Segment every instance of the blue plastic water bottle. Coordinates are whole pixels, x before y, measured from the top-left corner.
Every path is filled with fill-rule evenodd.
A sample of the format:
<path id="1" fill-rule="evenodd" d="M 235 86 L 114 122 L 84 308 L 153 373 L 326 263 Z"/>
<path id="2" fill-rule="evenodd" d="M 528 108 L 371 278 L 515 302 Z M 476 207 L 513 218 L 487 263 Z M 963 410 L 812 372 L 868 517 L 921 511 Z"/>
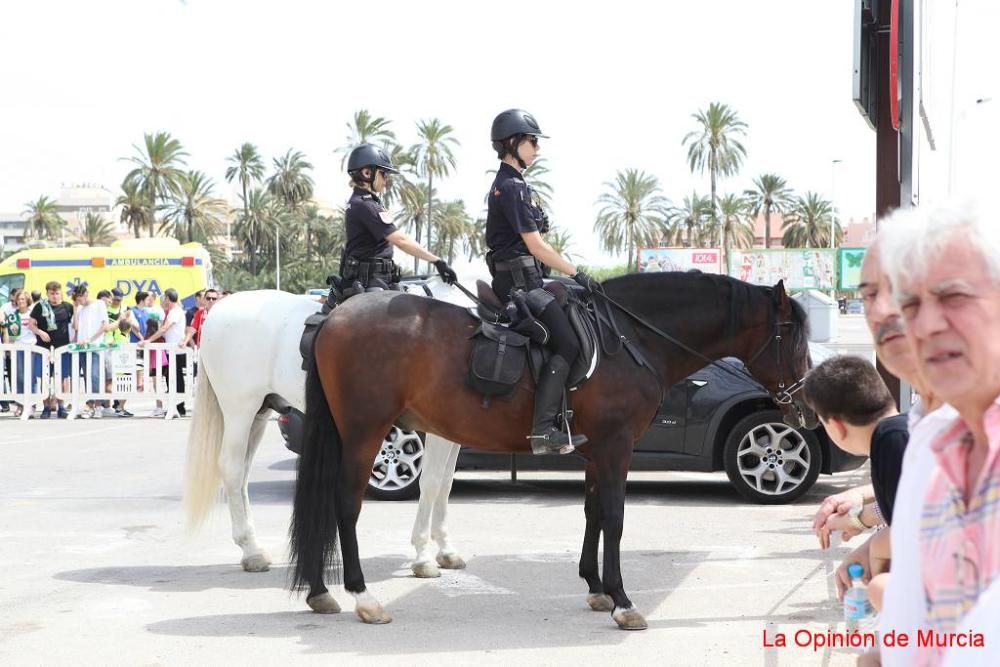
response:
<path id="1" fill-rule="evenodd" d="M 852 563 L 848 568 L 848 573 L 851 579 L 851 586 L 844 594 L 844 617 L 848 631 L 868 632 L 874 630 L 874 610 L 870 602 L 866 585 L 863 581 L 864 569 L 860 563 Z"/>

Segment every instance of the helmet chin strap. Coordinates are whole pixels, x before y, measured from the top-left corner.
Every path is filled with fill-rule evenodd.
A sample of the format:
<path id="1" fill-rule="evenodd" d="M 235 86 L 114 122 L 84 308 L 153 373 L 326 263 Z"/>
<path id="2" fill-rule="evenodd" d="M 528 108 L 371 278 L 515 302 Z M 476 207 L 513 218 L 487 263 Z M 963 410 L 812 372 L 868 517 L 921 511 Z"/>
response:
<path id="1" fill-rule="evenodd" d="M 507 139 L 508 145 L 508 153 L 512 155 L 519 165 L 522 171 L 526 170 L 527 166 L 523 159 L 519 156 L 519 145 L 523 139 L 523 135 L 516 135 Z"/>

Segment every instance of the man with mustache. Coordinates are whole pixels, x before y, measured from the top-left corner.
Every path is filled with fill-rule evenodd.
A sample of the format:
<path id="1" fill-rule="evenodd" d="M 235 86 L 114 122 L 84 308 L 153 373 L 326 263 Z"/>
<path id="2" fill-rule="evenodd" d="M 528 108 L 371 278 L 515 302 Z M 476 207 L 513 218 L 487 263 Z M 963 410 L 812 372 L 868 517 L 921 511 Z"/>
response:
<path id="1" fill-rule="evenodd" d="M 919 373 L 937 398 L 953 407 L 940 428 L 925 428 L 926 417 L 911 434 L 911 447 L 933 461 L 912 498 L 907 496 L 913 471 L 907 460 L 895 503 L 916 506 L 915 520 L 905 531 L 893 524 L 892 541 L 900 561 L 917 563 L 916 572 L 893 570 L 885 606 L 892 613 L 897 602 L 903 607 L 917 607 L 924 617 L 918 624 L 939 634 L 966 629 L 987 634 L 985 647 L 970 649 L 963 655 L 948 654 L 949 661 L 961 659 L 982 664 L 996 664 L 1000 640 L 998 589 L 1000 585 L 1000 427 L 1000 303 L 1000 229 L 974 206 L 929 209 L 910 209 L 892 214 L 883 234 L 884 265 L 902 314 Z M 892 660 L 892 664 L 939 664 L 945 657 L 944 648 L 919 646 L 905 663 Z M 986 622 L 978 627 L 963 627 L 962 618 L 973 611 Z M 983 594 L 988 594 L 987 609 L 975 606 Z M 905 542 L 916 533 L 916 543 Z"/>
<path id="2" fill-rule="evenodd" d="M 909 343 L 905 337 L 900 311 L 893 300 L 891 286 L 881 268 L 881 254 L 877 240 L 867 251 L 861 269 L 861 282 L 858 288 L 863 298 L 865 319 L 874 341 L 877 355 L 882 364 L 894 375 L 912 384 L 927 404 L 930 393 L 918 375 L 916 363 Z M 868 484 L 826 498 L 815 514 L 813 524 L 822 548 L 830 547 L 830 533 L 836 530 L 843 530 L 843 539 L 847 540 L 860 532 L 856 529 L 847 528 L 846 517 L 850 511 L 875 500 L 872 485 Z M 869 543 L 867 542 L 847 556 L 838 573 L 838 588 L 840 595 L 850 584 L 846 569 L 848 563 L 857 562 L 867 565 Z M 863 517 L 870 516 L 867 510 Z M 848 560 L 852 557 L 861 560 Z"/>
<path id="3" fill-rule="evenodd" d="M 863 297 L 866 323 L 872 335 L 878 359 L 889 372 L 912 385 L 920 396 L 909 412 L 910 443 L 904 456 L 903 470 L 896 493 L 891 542 L 909 547 L 895 550 L 901 554 L 912 554 L 915 548 L 920 502 L 919 495 L 933 465 L 926 447 L 922 446 L 948 416 L 948 407 L 941 404 L 922 377 L 898 307 L 892 297 L 892 285 L 883 268 L 880 239 L 868 249 L 862 264 L 859 289 Z M 884 587 L 885 597 L 880 617 L 880 629 L 883 635 L 889 630 L 906 631 L 913 638 L 923 621 L 921 591 L 897 585 L 896 578 L 881 574 L 875 586 L 876 594 Z M 830 532 L 843 528 L 843 519 L 849 511 L 875 499 L 871 484 L 828 497 L 816 513 L 813 524 L 823 548 L 828 548 Z M 840 596 L 850 585 L 846 567 L 856 561 L 865 567 L 865 580 L 871 579 L 870 551 L 873 537 L 845 556 L 836 572 L 836 584 Z M 885 664 L 910 664 L 913 646 L 882 651 Z M 906 574 L 914 572 L 920 567 L 915 558 L 906 557 L 893 562 L 893 572 Z M 864 664 L 878 664 L 878 651 L 865 656 Z M 844 530 L 844 540 L 858 534 L 857 530 Z M 896 539 L 897 531 L 904 536 Z"/>

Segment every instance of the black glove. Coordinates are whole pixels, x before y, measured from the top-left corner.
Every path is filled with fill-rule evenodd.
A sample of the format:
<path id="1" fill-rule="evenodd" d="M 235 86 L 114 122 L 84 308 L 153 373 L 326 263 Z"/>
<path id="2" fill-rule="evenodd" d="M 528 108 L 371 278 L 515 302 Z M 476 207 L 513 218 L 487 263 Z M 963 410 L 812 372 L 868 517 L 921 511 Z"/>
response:
<path id="1" fill-rule="evenodd" d="M 433 263 L 443 281 L 448 284 L 451 285 L 457 282 L 457 275 L 453 269 L 442 259 L 439 259 Z"/>
<path id="2" fill-rule="evenodd" d="M 591 294 L 602 290 L 600 283 L 593 278 L 588 274 L 582 271 L 580 271 L 572 276 L 572 279 L 587 290 Z"/>

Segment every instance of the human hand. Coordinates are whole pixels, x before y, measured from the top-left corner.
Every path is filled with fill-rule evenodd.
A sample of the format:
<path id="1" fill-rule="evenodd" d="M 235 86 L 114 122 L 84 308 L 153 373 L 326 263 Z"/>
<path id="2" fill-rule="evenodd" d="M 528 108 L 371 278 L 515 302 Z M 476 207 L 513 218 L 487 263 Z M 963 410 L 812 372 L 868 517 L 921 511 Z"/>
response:
<path id="1" fill-rule="evenodd" d="M 600 283 L 584 271 L 579 271 L 572 276 L 572 279 L 587 290 L 591 294 L 601 290 Z"/>
<path id="2" fill-rule="evenodd" d="M 830 545 L 830 530 L 824 531 L 824 527 L 829 517 L 834 514 L 846 515 L 851 508 L 863 504 L 864 498 L 862 493 L 856 489 L 849 490 L 827 497 L 822 503 L 814 515 L 813 522 L 813 529 L 816 533 L 822 549 L 827 549 Z"/>
<path id="3" fill-rule="evenodd" d="M 458 280 L 456 272 L 442 259 L 439 259 L 433 263 L 443 281 L 450 285 L 454 284 Z"/>
<path id="4" fill-rule="evenodd" d="M 845 542 L 862 533 L 851 521 L 848 514 L 833 514 L 828 517 L 826 522 L 819 532 L 822 532 L 828 547 L 830 540 L 830 534 L 837 531 L 841 531 L 841 540 Z M 825 540 L 821 539 L 821 543 Z"/>
<path id="5" fill-rule="evenodd" d="M 838 600 L 842 601 L 844 594 L 851 584 L 851 580 L 848 574 L 848 566 L 854 563 L 858 563 L 862 565 L 864 572 L 862 579 L 866 584 L 871 578 L 870 555 L 871 538 L 852 551 L 846 556 L 838 567 L 835 573 L 835 581 L 837 589 Z"/>

